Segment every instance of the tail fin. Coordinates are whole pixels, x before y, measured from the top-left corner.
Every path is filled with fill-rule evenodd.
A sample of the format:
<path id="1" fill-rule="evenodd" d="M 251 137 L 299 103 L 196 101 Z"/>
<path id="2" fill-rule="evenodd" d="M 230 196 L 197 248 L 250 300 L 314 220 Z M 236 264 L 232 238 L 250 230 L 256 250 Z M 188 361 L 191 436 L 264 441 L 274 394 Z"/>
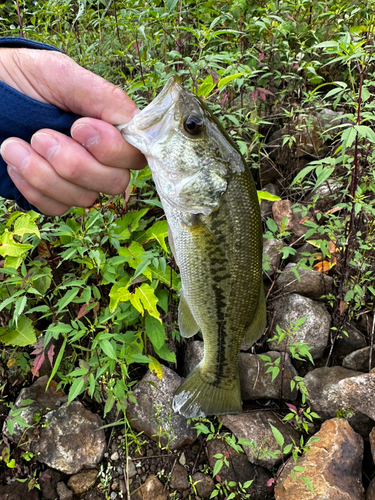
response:
<path id="1" fill-rule="evenodd" d="M 234 379 L 229 379 L 226 385 L 224 380 L 219 385 L 215 385 L 213 377 L 203 372 L 201 362 L 180 386 L 177 390 L 173 398 L 172 407 L 175 412 L 179 413 L 187 418 L 203 417 L 209 415 L 214 415 L 240 413 L 242 412 L 240 386 L 238 376 Z"/>

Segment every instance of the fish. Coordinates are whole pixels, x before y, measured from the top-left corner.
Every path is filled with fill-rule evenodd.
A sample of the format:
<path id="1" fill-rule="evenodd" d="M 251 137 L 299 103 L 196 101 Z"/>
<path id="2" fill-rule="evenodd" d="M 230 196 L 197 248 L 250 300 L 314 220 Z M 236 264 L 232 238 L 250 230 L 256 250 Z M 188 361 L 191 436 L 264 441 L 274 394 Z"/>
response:
<path id="1" fill-rule="evenodd" d="M 202 360 L 174 393 L 172 410 L 188 418 L 195 418 L 210 415 L 241 413 L 242 405 L 238 368 L 238 360 L 241 341 L 244 337 L 247 344 L 253 344 L 263 333 L 266 323 L 266 307 L 262 277 L 262 229 L 259 205 L 255 184 L 250 171 L 236 145 L 204 102 L 192 92 L 184 88 L 176 77 L 171 77 L 153 101 L 134 117 L 128 124 L 118 126 L 125 140 L 140 150 L 146 157 L 168 222 L 169 244 L 180 272 L 181 284 L 178 318 L 180 334 L 187 339 L 201 331 L 204 342 L 204 355 Z"/>

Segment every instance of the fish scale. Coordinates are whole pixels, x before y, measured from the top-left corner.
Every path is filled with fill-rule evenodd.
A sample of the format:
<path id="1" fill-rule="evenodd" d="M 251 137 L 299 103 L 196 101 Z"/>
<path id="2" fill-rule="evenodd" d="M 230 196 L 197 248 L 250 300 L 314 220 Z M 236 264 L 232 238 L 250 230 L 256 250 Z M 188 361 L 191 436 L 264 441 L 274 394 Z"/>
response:
<path id="1" fill-rule="evenodd" d="M 201 362 L 175 392 L 172 409 L 189 418 L 214 414 L 241 412 L 241 398 L 237 364 L 241 340 L 245 337 L 248 344 L 256 341 L 264 330 L 266 316 L 262 277 L 262 237 L 260 211 L 255 186 L 250 171 L 232 141 L 206 107 L 194 94 L 182 88 L 177 81 L 171 79 L 154 101 L 122 129 L 123 136 L 146 155 L 168 222 L 171 247 L 180 270 L 182 284 L 179 311 L 180 333 L 186 337 L 192 337 L 200 328 L 204 341 L 204 356 Z M 200 130 L 191 134 L 186 125 L 187 121 Z"/>

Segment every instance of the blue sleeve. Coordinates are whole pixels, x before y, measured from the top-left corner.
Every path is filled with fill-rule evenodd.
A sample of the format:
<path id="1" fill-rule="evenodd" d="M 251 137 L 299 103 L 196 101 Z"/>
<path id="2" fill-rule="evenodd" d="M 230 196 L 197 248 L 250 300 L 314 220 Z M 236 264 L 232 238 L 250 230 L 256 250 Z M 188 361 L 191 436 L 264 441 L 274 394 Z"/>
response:
<path id="1" fill-rule="evenodd" d="M 10 137 L 18 137 L 29 142 L 33 134 L 41 128 L 49 128 L 63 133 L 69 135 L 72 124 L 80 117 L 72 113 L 65 112 L 55 106 L 37 101 L 12 88 L 0 81 L 0 144 L 6 139 Z M 22 195 L 18 190 L 8 175 L 5 162 L 0 155 L 0 196 L 8 199 L 15 200 L 18 206 L 26 210 L 35 209 Z M 57 51 L 58 49 L 41 43 L 19 38 L 7 38 L 0 38 L 0 47 L 40 49 Z"/>

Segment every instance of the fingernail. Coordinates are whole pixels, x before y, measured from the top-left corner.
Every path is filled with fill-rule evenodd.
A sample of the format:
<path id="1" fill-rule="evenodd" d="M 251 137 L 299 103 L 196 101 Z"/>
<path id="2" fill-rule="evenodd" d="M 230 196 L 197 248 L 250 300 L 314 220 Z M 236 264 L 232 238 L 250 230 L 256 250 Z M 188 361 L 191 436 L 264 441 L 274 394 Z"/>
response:
<path id="1" fill-rule="evenodd" d="M 8 173 L 12 180 L 20 182 L 24 182 L 25 180 L 19 173 L 15 167 L 11 165 L 8 165 Z"/>
<path id="2" fill-rule="evenodd" d="M 11 165 L 16 169 L 21 170 L 27 166 L 29 162 L 30 158 L 30 151 L 25 147 L 17 141 L 11 140 L 7 140 L 2 143 L 1 148 L 1 154 L 5 162 Z"/>
<path id="3" fill-rule="evenodd" d="M 73 126 L 71 130 L 71 134 L 74 140 L 75 140 L 81 144 L 85 147 L 89 147 L 93 145 L 98 143 L 99 139 L 99 132 L 89 124 L 79 124 Z"/>
<path id="4" fill-rule="evenodd" d="M 52 158 L 59 146 L 59 141 L 51 135 L 40 132 L 36 132 L 33 136 L 31 140 L 31 144 L 34 150 L 48 160 Z"/>

